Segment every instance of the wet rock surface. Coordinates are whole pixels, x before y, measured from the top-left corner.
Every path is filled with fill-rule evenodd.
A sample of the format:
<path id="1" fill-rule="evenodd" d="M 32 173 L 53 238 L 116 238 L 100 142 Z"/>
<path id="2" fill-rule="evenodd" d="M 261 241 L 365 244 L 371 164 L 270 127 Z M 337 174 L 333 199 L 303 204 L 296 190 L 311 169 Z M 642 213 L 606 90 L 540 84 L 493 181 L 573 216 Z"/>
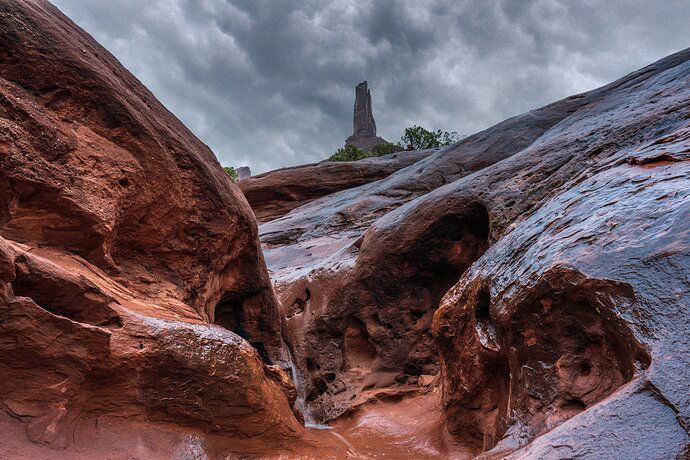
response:
<path id="1" fill-rule="evenodd" d="M 261 296 L 265 305 L 263 332 L 253 331 L 252 341 L 263 341 L 261 334 L 277 337 L 281 325 L 258 243 L 254 217 L 240 191 L 226 178 L 212 152 L 155 99 L 153 95 L 107 52 L 46 1 L 32 2 L 2 2 L 0 21 L 0 85 L 2 161 L 0 165 L 0 224 L 3 237 L 22 243 L 60 247 L 78 255 L 149 298 L 178 299 L 193 308 L 202 319 L 213 321 L 216 304 L 226 295 L 237 296 L 240 303 L 253 296 Z M 274 340 L 265 347 L 277 350 L 279 343 Z"/>
<path id="2" fill-rule="evenodd" d="M 11 458 L 367 458 L 385 454 L 394 458 L 679 458 L 688 457 L 689 394 L 688 305 L 690 255 L 690 49 L 677 53 L 608 85 L 510 119 L 438 151 L 406 152 L 354 163 L 305 165 L 245 179 L 239 183 L 254 211 L 208 150 L 108 53 L 46 1 L 0 1 L 0 411 L 0 456 Z M 303 427 L 330 421 L 331 431 Z"/>
<path id="3" fill-rule="evenodd" d="M 203 438 L 213 434 L 245 444 L 238 449 L 251 449 L 251 441 L 279 445 L 290 443 L 304 431 L 290 409 L 296 393 L 285 371 L 266 362 L 279 362 L 284 355 L 278 304 L 264 264 L 255 219 L 240 190 L 230 182 L 210 150 L 198 140 L 104 49 L 46 1 L 1 1 L 0 6 L 0 376 L 0 404 L 3 429 L 15 434 L 0 441 L 0 456 L 7 458 L 51 458 L 53 449 L 70 455 L 116 442 L 106 430 L 92 430 L 104 416 L 126 433 L 146 427 L 166 433 L 170 449 L 186 445 L 185 432 Z M 91 438 L 93 445 L 84 446 L 83 437 Z"/>
<path id="4" fill-rule="evenodd" d="M 374 392 L 418 389 L 421 375 L 440 375 L 447 430 L 472 453 L 500 457 L 530 444 L 529 455 L 559 458 L 566 451 L 554 446 L 572 435 L 571 450 L 581 457 L 603 455 L 611 449 L 611 437 L 625 436 L 636 422 L 641 427 L 660 425 L 654 433 L 668 442 L 668 456 L 684 456 L 687 431 L 687 345 L 679 338 L 687 335 L 688 207 L 686 191 L 688 184 L 690 51 L 682 51 L 610 84 L 508 120 L 438 152 L 381 180 L 325 196 L 259 226 L 267 262 L 283 305 L 290 345 L 305 383 L 308 407 L 321 420 L 333 419 L 370 400 Z M 625 419 L 575 424 L 596 411 L 634 413 L 638 398 L 657 408 L 633 423 Z M 646 453 L 644 444 L 620 447 L 620 455 Z"/>
<path id="5" fill-rule="evenodd" d="M 238 184 L 252 208 L 259 223 L 273 220 L 286 214 L 296 208 L 314 200 L 336 192 L 382 179 L 396 171 L 411 165 L 432 154 L 435 149 L 418 151 L 403 151 L 378 157 L 373 157 L 353 162 L 322 162 L 277 170 L 244 179 Z"/>

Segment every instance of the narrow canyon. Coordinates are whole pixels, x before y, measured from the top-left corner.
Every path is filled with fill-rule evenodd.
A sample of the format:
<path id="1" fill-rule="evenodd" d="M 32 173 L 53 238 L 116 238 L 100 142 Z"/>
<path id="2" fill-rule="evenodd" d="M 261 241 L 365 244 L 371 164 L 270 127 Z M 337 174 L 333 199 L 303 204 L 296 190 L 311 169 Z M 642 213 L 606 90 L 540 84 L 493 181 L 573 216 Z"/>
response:
<path id="1" fill-rule="evenodd" d="M 398 458 L 563 459 L 568 458 L 681 459 L 690 457 L 690 95 L 690 48 L 673 54 L 598 89 L 576 95 L 504 121 L 443 148 L 400 152 L 353 162 L 323 162 L 282 169 L 231 182 L 211 150 L 198 139 L 105 49 L 46 0 L 0 0 L 0 430 L 0 457 L 53 459 Z"/>

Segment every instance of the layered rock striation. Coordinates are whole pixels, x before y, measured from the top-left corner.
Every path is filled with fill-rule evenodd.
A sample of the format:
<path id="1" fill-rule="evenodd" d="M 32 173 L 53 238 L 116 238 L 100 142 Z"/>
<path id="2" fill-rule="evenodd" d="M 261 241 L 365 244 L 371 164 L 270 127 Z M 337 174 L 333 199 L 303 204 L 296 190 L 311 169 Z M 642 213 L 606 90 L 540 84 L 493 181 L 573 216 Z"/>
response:
<path id="1" fill-rule="evenodd" d="M 259 223 L 273 220 L 286 214 L 292 210 L 309 202 L 338 191 L 354 187 L 381 179 L 400 169 L 407 167 L 432 154 L 435 149 L 415 151 L 406 151 L 350 162 L 332 162 L 326 161 L 272 171 L 245 179 L 238 184 L 252 208 Z"/>

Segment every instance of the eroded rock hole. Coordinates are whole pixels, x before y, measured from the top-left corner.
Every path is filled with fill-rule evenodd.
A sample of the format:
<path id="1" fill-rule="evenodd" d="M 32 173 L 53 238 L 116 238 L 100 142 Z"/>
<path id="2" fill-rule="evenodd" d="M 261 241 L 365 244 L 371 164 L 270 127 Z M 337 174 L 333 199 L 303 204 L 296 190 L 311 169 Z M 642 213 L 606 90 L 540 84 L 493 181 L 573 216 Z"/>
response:
<path id="1" fill-rule="evenodd" d="M 459 215 L 448 215 L 441 219 L 433 225 L 425 239 L 428 243 L 422 244 L 428 252 L 431 260 L 438 258 L 440 262 L 451 266 L 455 269 L 448 272 L 450 285 L 454 284 L 462 273 L 476 260 L 484 253 L 488 246 L 488 240 L 490 231 L 488 210 L 482 204 L 476 203 L 466 213 Z M 443 274 L 443 272 L 437 272 L 437 276 Z M 438 255 L 439 248 L 443 253 Z"/>
<path id="2" fill-rule="evenodd" d="M 305 308 L 305 303 L 302 299 L 298 298 L 293 303 L 290 309 L 287 313 L 286 315 L 286 319 L 290 319 L 294 317 L 303 313 Z"/>
<path id="3" fill-rule="evenodd" d="M 586 405 L 582 400 L 578 399 L 572 399 L 570 400 L 566 400 L 560 407 L 561 410 L 566 411 L 581 412 L 586 409 Z"/>
<path id="4" fill-rule="evenodd" d="M 305 291 L 304 296 L 299 298 L 295 299 L 286 315 L 286 319 L 290 319 L 294 317 L 303 313 L 307 305 L 311 299 L 311 292 L 309 288 L 306 288 Z"/>
<path id="5" fill-rule="evenodd" d="M 572 417 L 590 408 L 609 396 L 649 365 L 649 355 L 636 340 L 624 321 L 616 313 L 620 303 L 625 304 L 634 301 L 634 294 L 630 288 L 614 282 L 584 279 L 580 274 L 559 269 L 538 285 L 531 287 L 528 295 L 515 302 L 514 297 L 501 300 L 501 318 L 496 317 L 488 289 L 476 284 L 467 293 L 467 307 L 462 321 L 453 332 L 441 330 L 440 344 L 450 377 L 445 380 L 449 392 L 447 410 L 450 431 L 480 452 L 492 449 L 509 431 L 512 424 L 520 427 L 521 443 L 555 427 Z"/>
<path id="6" fill-rule="evenodd" d="M 228 330 L 233 332 L 249 342 L 257 351 L 261 358 L 265 363 L 270 364 L 271 361 L 263 343 L 252 340 L 245 326 L 245 320 L 244 303 L 243 299 L 230 295 L 226 295 L 221 298 L 214 311 L 214 323 Z"/>
<path id="7" fill-rule="evenodd" d="M 310 392 L 306 397 L 306 401 L 312 401 L 319 397 L 322 394 L 327 391 L 328 387 L 327 383 L 323 377 L 313 377 L 311 383 L 312 383 Z"/>
<path id="8" fill-rule="evenodd" d="M 505 409 L 516 413 L 531 430 L 533 436 L 550 429 L 601 401 L 633 378 L 636 371 L 636 358 L 647 356 L 622 320 L 615 315 L 610 307 L 606 308 L 600 302 L 601 298 L 614 299 L 621 294 L 617 287 L 600 286 L 592 287 L 564 287 L 559 287 L 516 308 L 510 322 L 502 327 L 501 348 L 512 352 L 503 352 L 506 361 L 511 363 L 511 385 L 510 406 Z M 504 433 L 496 432 L 491 436 L 498 440 Z M 478 320 L 485 314 L 478 310 Z M 598 294 L 594 289 L 603 290 Z"/>
<path id="9" fill-rule="evenodd" d="M 591 372 L 591 367 L 589 363 L 588 362 L 584 362 L 582 363 L 581 363 L 579 368 L 580 372 L 581 375 L 586 376 L 590 374 Z"/>
<path id="10" fill-rule="evenodd" d="M 477 295 L 477 302 L 475 310 L 476 330 L 481 343 L 483 347 L 496 351 L 500 349 L 497 343 L 496 330 L 490 315 L 490 295 L 488 290 L 481 290 Z"/>
<path id="11" fill-rule="evenodd" d="M 242 302 L 239 300 L 234 300 L 228 297 L 225 297 L 220 300 L 215 309 L 215 324 L 219 325 L 237 334 L 246 339 L 246 334 L 242 327 L 243 311 Z"/>
<path id="12" fill-rule="evenodd" d="M 366 329 L 365 324 L 356 318 L 352 318 L 345 331 L 343 337 L 343 345 L 344 357 L 343 361 L 345 370 L 357 370 L 365 372 L 371 370 L 377 357 L 376 349 L 372 342 Z"/>
<path id="13" fill-rule="evenodd" d="M 307 357 L 306 360 L 307 369 L 310 371 L 320 370 L 320 365 L 316 362 L 310 357 Z"/>

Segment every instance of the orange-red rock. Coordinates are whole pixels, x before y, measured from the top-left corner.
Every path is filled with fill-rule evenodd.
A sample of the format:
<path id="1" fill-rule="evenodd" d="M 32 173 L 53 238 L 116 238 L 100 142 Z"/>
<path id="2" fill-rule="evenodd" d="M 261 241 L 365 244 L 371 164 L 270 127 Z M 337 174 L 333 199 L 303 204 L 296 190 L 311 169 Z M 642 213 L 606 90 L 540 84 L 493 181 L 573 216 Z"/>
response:
<path id="1" fill-rule="evenodd" d="M 0 1 L 0 376 L 0 456 L 11 458 L 118 458 L 275 457 L 319 458 L 357 456 L 492 458 L 682 458 L 688 456 L 688 332 L 690 125 L 690 49 L 674 54 L 611 84 L 510 119 L 442 150 L 336 165 L 326 163 L 279 171 L 241 182 L 263 223 L 260 230 L 240 190 L 228 180 L 212 153 L 101 47 L 44 0 Z M 298 419 L 333 421 L 334 431 L 305 430 Z M 296 363 L 295 386 L 283 369 L 292 355 Z M 270 283 L 258 232 L 278 294 Z"/>
<path id="2" fill-rule="evenodd" d="M 688 401 L 686 388 L 690 370 L 686 360 L 688 325 L 688 216 L 690 50 L 685 50 L 593 91 L 571 97 L 509 120 L 469 137 L 379 181 L 331 194 L 259 227 L 267 260 L 283 304 L 290 345 L 305 381 L 307 405 L 318 420 L 334 419 L 362 403 L 362 395 L 372 391 L 401 391 L 418 387 L 420 374 L 440 373 L 447 430 L 473 453 L 499 458 L 512 452 L 538 457 L 575 452 L 582 458 L 681 457 L 687 453 Z M 633 439 L 638 431 L 663 442 L 620 443 L 619 439 Z"/>
<path id="3" fill-rule="evenodd" d="M 259 246 L 255 219 L 241 192 L 227 177 L 210 150 L 195 137 L 104 49 L 46 1 L 0 1 L 0 376 L 0 408 L 22 424 L 30 442 L 73 452 L 80 447 L 75 440 L 102 417 L 110 417 L 122 426 L 144 425 L 174 432 L 177 444 L 184 444 L 184 433 L 216 434 L 235 440 L 259 439 L 273 447 L 291 442 L 303 429 L 290 410 L 295 390 L 283 370 L 262 362 L 283 360 L 280 313 Z M 96 443 L 114 442 L 106 433 L 92 434 Z M 30 455 L 34 448 L 20 443 L 16 456 Z M 10 447 L 0 440 L 0 452 Z"/>
<path id="4" fill-rule="evenodd" d="M 247 199 L 260 223 L 275 219 L 284 215 L 296 208 L 326 195 L 381 179 L 432 154 L 435 149 L 416 151 L 403 151 L 353 162 L 323 162 L 276 170 L 241 180 L 237 183 Z"/>

